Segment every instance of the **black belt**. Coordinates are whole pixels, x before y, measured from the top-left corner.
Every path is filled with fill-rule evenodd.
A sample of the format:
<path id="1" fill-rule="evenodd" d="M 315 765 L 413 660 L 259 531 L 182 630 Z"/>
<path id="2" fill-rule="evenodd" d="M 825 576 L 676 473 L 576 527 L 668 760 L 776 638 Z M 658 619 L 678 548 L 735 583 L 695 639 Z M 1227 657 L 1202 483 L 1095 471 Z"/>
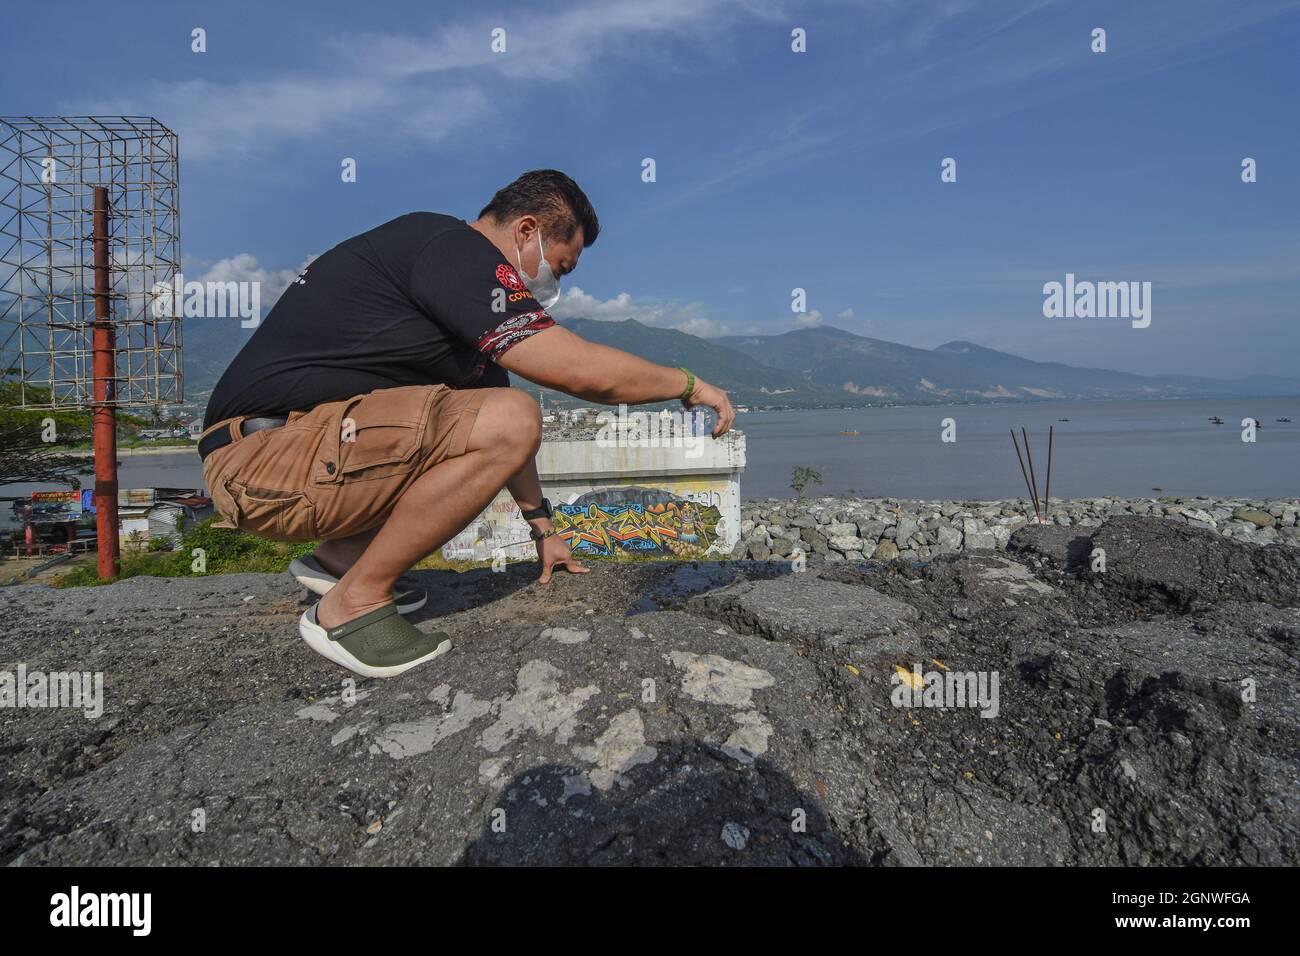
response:
<path id="1" fill-rule="evenodd" d="M 230 427 L 226 426 L 210 433 L 200 440 L 198 444 L 198 451 L 200 456 L 203 460 L 214 451 L 231 443 L 233 439 Z M 286 424 L 288 418 L 282 417 L 245 418 L 240 427 L 241 436 L 246 436 L 251 433 L 263 429 L 280 427 Z"/>

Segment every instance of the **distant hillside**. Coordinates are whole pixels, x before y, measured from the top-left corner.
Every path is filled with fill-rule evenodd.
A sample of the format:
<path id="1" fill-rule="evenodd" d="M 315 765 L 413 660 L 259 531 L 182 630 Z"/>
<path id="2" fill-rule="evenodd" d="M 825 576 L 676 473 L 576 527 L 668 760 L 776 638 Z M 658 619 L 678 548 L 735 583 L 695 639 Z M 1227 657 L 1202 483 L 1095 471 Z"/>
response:
<path id="1" fill-rule="evenodd" d="M 222 374 L 255 330 L 241 328 L 238 320 L 230 318 L 211 319 L 191 318 L 183 320 L 183 341 L 185 385 L 185 398 L 191 402 L 205 403 Z"/>
<path id="2" fill-rule="evenodd" d="M 577 318 L 561 324 L 590 341 L 620 348 L 664 365 L 685 366 L 728 391 L 735 403 L 756 406 L 810 407 L 830 405 L 1056 400 L 1108 400 L 1250 396 L 1300 394 L 1300 379 L 1266 376 L 1227 380 L 1188 376 L 1149 376 L 1030 360 L 963 341 L 950 342 L 931 350 L 914 348 L 829 327 L 802 329 L 774 335 L 704 338 L 631 320 L 612 322 Z M 188 320 L 185 327 L 186 393 L 191 400 L 203 400 L 250 333 L 231 320 L 199 320 Z M 581 404 L 571 396 L 545 389 L 511 375 L 513 384 L 545 397 L 548 403 Z"/>
<path id="3" fill-rule="evenodd" d="M 742 404 L 774 404 L 811 405 L 828 401 L 832 394 L 830 390 L 781 369 L 764 365 L 738 350 L 721 344 L 715 339 L 705 339 L 672 329 L 649 326 L 635 320 L 612 322 L 570 318 L 562 323 L 568 329 L 590 341 L 619 348 L 660 364 L 672 366 L 685 366 L 712 383 L 728 391 L 734 402 Z M 557 396 L 571 401 L 569 396 Z"/>
<path id="4" fill-rule="evenodd" d="M 862 336 L 831 327 L 821 327 L 768 336 L 729 336 L 715 340 L 744 352 L 759 363 L 800 375 L 805 380 L 839 392 L 841 402 L 974 402 L 1000 400 L 1107 400 L 1285 394 L 1300 393 L 1300 380 L 1264 376 L 1230 381 L 1188 376 L 1151 376 L 1033 361 L 963 341 L 951 342 L 929 351 Z"/>

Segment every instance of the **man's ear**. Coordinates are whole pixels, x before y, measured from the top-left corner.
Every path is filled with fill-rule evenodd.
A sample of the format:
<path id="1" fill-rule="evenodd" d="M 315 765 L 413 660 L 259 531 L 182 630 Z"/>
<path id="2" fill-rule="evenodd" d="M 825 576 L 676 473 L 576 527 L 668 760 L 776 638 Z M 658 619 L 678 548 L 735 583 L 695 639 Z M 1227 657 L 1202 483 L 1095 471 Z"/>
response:
<path id="1" fill-rule="evenodd" d="M 513 233 L 521 249 L 527 248 L 528 243 L 535 242 L 535 233 L 540 227 L 540 223 L 536 216 L 529 214 L 525 214 L 517 219 L 514 224 Z"/>

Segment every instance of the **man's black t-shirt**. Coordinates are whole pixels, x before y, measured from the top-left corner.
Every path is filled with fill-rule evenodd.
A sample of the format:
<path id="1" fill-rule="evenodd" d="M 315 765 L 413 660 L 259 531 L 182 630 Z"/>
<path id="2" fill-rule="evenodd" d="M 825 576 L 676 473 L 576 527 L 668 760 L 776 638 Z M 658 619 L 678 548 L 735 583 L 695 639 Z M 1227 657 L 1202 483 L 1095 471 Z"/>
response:
<path id="1" fill-rule="evenodd" d="M 207 407 L 205 428 L 234 416 L 277 416 L 380 389 L 407 385 L 444 384 L 457 388 L 508 385 L 507 373 L 493 361 L 516 343 L 555 323 L 526 289 L 518 273 L 488 239 L 459 218 L 424 212 L 405 215 L 339 244 L 318 258 L 288 287 L 218 382 Z"/>

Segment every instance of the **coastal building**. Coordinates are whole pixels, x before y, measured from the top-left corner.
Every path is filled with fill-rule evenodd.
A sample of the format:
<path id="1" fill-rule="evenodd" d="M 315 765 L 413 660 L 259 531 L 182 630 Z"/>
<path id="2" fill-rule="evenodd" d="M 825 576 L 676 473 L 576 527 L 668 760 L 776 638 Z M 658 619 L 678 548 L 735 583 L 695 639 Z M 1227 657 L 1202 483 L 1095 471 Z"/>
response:
<path id="1" fill-rule="evenodd" d="M 577 407 L 573 408 L 560 408 L 555 411 L 557 423 L 565 425 L 579 425 L 586 424 L 594 420 L 594 410 L 589 407 Z"/>
<path id="2" fill-rule="evenodd" d="M 13 512 L 20 529 L 11 533 L 4 543 L 4 550 L 26 554 L 59 553 L 70 551 L 94 550 L 96 545 L 95 507 L 91 488 L 76 491 L 33 492 L 29 501 L 15 502 Z M 139 550 L 154 541 L 165 540 L 170 548 L 179 543 L 183 531 L 214 513 L 212 501 L 199 490 L 171 488 L 120 489 L 118 494 L 119 542 L 123 550 Z"/>
<path id="3" fill-rule="evenodd" d="M 213 514 L 215 510 L 211 498 L 194 493 L 186 495 L 175 495 L 160 499 L 149 509 L 147 534 L 150 541 L 166 540 L 172 547 L 179 546 L 184 531 Z"/>

